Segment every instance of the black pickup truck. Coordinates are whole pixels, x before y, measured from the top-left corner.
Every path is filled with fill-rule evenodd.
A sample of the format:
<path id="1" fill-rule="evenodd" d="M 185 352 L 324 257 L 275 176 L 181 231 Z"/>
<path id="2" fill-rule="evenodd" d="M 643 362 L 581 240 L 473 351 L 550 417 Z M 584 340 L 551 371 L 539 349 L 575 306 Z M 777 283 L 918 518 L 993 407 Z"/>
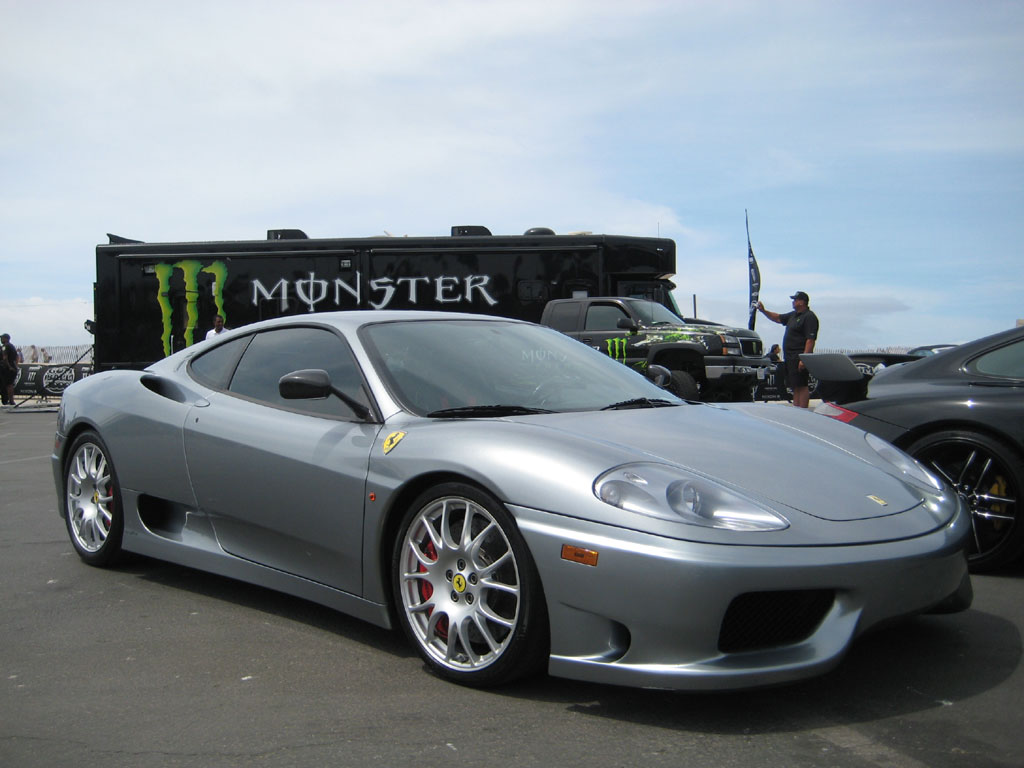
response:
<path id="1" fill-rule="evenodd" d="M 544 309 L 541 322 L 643 372 L 650 365 L 661 365 L 671 372 L 672 378 L 668 388 L 680 397 L 710 401 L 751 401 L 757 381 L 763 380 L 772 363 L 764 355 L 762 339 L 755 332 L 706 322 L 690 323 L 677 316 L 663 305 L 649 300 L 621 297 L 587 297 L 549 301 Z"/>

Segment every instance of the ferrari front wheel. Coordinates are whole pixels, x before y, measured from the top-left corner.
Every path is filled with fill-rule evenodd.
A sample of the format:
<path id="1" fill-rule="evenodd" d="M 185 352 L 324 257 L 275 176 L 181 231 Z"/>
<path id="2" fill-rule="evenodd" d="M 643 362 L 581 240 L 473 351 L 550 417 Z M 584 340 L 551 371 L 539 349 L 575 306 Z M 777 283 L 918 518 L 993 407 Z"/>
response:
<path id="1" fill-rule="evenodd" d="M 124 524 L 118 482 L 107 448 L 98 434 L 90 431 L 81 434 L 70 447 L 64 467 L 64 517 L 71 541 L 79 556 L 88 564 L 100 566 L 110 564 L 120 552 Z"/>
<path id="2" fill-rule="evenodd" d="M 472 686 L 495 686 L 537 671 L 546 659 L 548 644 L 547 615 L 540 582 L 530 554 L 510 514 L 495 498 L 470 485 L 446 482 L 424 493 L 413 503 L 403 520 L 393 553 L 393 587 L 397 611 L 403 628 L 432 671 L 446 679 Z"/>

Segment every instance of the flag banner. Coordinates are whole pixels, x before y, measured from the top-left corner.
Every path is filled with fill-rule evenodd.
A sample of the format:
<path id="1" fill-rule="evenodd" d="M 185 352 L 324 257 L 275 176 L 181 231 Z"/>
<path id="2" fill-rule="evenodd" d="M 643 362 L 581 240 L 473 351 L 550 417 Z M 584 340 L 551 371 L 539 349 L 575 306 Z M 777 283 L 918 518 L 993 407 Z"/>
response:
<path id="1" fill-rule="evenodd" d="M 749 313 L 748 330 L 754 330 L 755 326 L 761 279 L 759 270 L 751 243 L 749 229 L 749 217 L 745 211 L 748 243 L 748 263 L 749 285 Z"/>

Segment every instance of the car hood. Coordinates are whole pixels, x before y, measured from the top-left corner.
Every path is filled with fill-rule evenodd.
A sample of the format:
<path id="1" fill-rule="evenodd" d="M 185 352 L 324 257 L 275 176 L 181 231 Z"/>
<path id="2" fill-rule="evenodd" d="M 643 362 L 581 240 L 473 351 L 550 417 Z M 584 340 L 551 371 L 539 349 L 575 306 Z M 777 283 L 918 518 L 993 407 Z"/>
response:
<path id="1" fill-rule="evenodd" d="M 781 405 L 751 403 L 722 405 L 694 404 L 656 408 L 546 414 L 490 419 L 422 419 L 409 415 L 389 420 L 373 453 L 370 481 L 375 487 L 400 486 L 402 479 L 444 472 L 473 479 L 515 510 L 532 509 L 687 541 L 730 545 L 781 546 L 853 545 L 905 539 L 925 534 L 949 523 L 960 508 L 955 494 L 930 494 L 909 484 L 868 445 L 863 431 L 820 415 Z M 607 471 L 630 463 L 670 464 L 715 481 L 783 516 L 790 524 L 785 530 L 766 532 L 734 531 L 705 527 L 628 511 L 601 501 L 593 491 L 595 480 Z M 401 445 L 385 453 L 385 438 L 401 437 Z"/>
<path id="2" fill-rule="evenodd" d="M 614 444 L 639 461 L 654 461 L 677 465 L 715 480 L 777 507 L 781 505 L 827 521 L 850 521 L 894 515 L 922 504 L 924 494 L 895 476 L 894 471 L 869 447 L 862 432 L 814 414 L 794 413 L 784 406 L 759 404 L 743 408 L 727 408 L 703 405 L 605 413 L 602 418 L 580 418 L 566 422 L 561 429 L 577 438 Z"/>

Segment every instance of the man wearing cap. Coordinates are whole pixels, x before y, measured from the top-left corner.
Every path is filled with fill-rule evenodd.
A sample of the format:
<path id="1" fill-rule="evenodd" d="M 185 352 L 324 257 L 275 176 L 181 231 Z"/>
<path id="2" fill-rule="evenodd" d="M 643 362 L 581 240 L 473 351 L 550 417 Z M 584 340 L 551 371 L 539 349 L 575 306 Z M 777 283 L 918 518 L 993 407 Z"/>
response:
<path id="1" fill-rule="evenodd" d="M 802 291 L 798 291 L 791 296 L 794 311 L 782 314 L 766 310 L 762 302 L 758 302 L 757 308 L 770 320 L 786 326 L 783 342 L 783 352 L 785 363 L 787 382 L 793 391 L 793 406 L 807 408 L 809 404 L 809 375 L 804 364 L 800 359 L 800 355 L 813 352 L 819 329 L 819 321 L 814 312 L 809 309 L 809 295 Z"/>

